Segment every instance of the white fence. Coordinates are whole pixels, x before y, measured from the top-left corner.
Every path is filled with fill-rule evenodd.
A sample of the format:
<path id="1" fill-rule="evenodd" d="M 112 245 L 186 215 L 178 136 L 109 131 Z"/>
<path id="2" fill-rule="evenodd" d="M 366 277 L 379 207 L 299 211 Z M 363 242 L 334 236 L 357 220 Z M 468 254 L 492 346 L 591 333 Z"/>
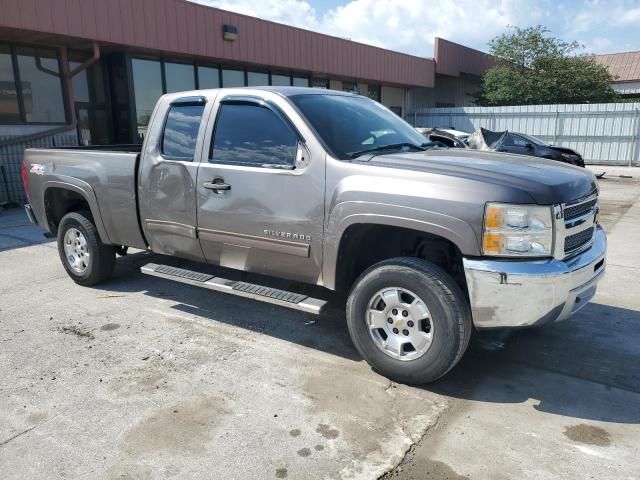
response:
<path id="1" fill-rule="evenodd" d="M 640 166 L 640 103 L 612 103 L 606 104 L 553 105 L 486 107 L 432 108 L 417 109 L 407 115 L 407 120 L 418 127 L 451 127 L 462 130 L 469 131 L 482 127 L 497 131 L 507 130 L 529 134 L 556 145 L 571 148 L 582 154 L 586 162 L 594 164 L 629 165 Z"/>

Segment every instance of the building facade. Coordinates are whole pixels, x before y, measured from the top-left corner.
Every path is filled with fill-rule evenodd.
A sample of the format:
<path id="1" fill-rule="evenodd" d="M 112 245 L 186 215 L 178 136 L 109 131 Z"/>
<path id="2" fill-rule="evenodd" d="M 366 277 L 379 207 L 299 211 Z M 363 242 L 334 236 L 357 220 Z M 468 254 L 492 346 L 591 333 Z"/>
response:
<path id="1" fill-rule="evenodd" d="M 19 184 L 19 158 L 24 147 L 32 145 L 139 143 L 142 139 L 155 101 L 164 93 L 184 90 L 238 86 L 288 85 L 333 89 L 360 93 L 380 102 L 410 121 L 415 107 L 469 105 L 478 86 L 479 77 L 490 62 L 489 55 L 437 38 L 434 58 L 417 57 L 180 0 L 0 0 L 0 177 L 0 202 L 22 200 Z"/>
<path id="2" fill-rule="evenodd" d="M 627 52 L 599 55 L 593 56 L 596 62 L 605 66 L 614 78 L 614 82 L 611 86 L 616 92 L 624 98 L 631 99 L 640 99 L 640 51 L 636 52 Z"/>

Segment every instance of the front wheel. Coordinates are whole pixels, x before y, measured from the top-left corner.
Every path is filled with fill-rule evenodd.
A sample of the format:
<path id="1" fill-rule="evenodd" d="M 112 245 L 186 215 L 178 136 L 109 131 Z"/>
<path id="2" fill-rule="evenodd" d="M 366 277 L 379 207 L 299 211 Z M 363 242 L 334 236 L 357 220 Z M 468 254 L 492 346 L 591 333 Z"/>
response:
<path id="1" fill-rule="evenodd" d="M 348 326 L 351 337 L 358 351 L 371 366 L 390 379 L 413 384 L 432 382 L 444 375 L 459 361 L 468 345 L 472 326 L 471 315 L 467 300 L 461 289 L 449 274 L 434 264 L 415 258 L 401 257 L 384 261 L 374 265 L 362 274 L 355 283 L 348 298 L 346 312 Z"/>
<path id="2" fill-rule="evenodd" d="M 115 247 L 102 243 L 89 212 L 83 211 L 68 213 L 62 218 L 58 230 L 58 248 L 60 257 L 64 267 L 71 278 L 77 283 L 84 286 L 96 285 L 103 282 L 111 277 L 115 264 Z"/>

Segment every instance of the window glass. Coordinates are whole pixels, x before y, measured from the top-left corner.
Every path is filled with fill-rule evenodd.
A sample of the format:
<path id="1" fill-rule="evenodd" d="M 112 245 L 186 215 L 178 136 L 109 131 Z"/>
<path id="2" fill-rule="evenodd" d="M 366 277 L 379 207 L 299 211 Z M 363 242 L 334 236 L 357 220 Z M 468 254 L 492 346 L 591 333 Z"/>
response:
<path id="1" fill-rule="evenodd" d="M 244 79 L 244 71 L 240 70 L 230 70 L 224 69 L 222 72 L 222 79 L 223 87 L 241 87 L 245 86 Z"/>
<path id="2" fill-rule="evenodd" d="M 194 90 L 195 88 L 194 66 L 190 64 L 173 63 L 165 62 L 166 93 Z"/>
<path id="3" fill-rule="evenodd" d="M 204 105 L 173 105 L 170 108 L 165 125 L 162 141 L 162 152 L 164 156 L 174 159 L 189 160 L 193 160 L 195 153 L 197 138 L 202 116 L 204 109 Z"/>
<path id="4" fill-rule="evenodd" d="M 203 66 L 198 66 L 198 80 L 200 89 L 207 89 L 218 88 L 220 87 L 219 80 L 219 72 L 218 68 L 209 67 Z"/>
<path id="5" fill-rule="evenodd" d="M 302 87 L 309 87 L 309 79 L 305 77 L 293 77 L 293 86 Z"/>
<path id="6" fill-rule="evenodd" d="M 291 85 L 291 81 L 290 76 L 286 75 L 274 74 L 272 74 L 272 85 L 275 86 L 289 86 Z"/>
<path id="7" fill-rule="evenodd" d="M 72 85 L 74 101 L 79 102 L 90 102 L 89 85 L 87 74 L 87 70 L 83 70 L 72 77 Z M 75 69 L 82 64 L 79 62 L 69 61 L 70 70 Z"/>
<path id="8" fill-rule="evenodd" d="M 154 107 L 157 101 L 163 93 L 162 87 L 161 68 L 160 62 L 152 60 L 132 59 L 134 90 L 138 132 L 139 136 L 144 136 Z"/>
<path id="9" fill-rule="evenodd" d="M 352 154 L 369 148 L 380 147 L 401 143 L 407 143 L 419 146 L 425 144 L 425 138 L 410 125 L 380 104 L 367 98 L 336 94 L 303 94 L 289 97 L 309 122 L 332 154 L 338 159 L 350 159 Z"/>
<path id="10" fill-rule="evenodd" d="M 20 122 L 20 117 L 18 99 L 12 60 L 9 47 L 0 45 L 0 122 Z"/>
<path id="11" fill-rule="evenodd" d="M 354 82 L 343 81 L 342 84 L 342 91 L 352 93 L 359 93 L 357 87 L 356 83 Z"/>
<path id="12" fill-rule="evenodd" d="M 66 119 L 61 78 L 60 76 L 58 58 L 55 51 L 50 50 L 22 47 L 17 50 L 17 56 L 26 118 L 26 122 L 51 123 L 64 123 Z"/>
<path id="13" fill-rule="evenodd" d="M 268 74 L 260 72 L 248 72 L 247 76 L 248 82 L 248 86 L 268 86 L 269 84 Z"/>
<path id="14" fill-rule="evenodd" d="M 368 85 L 367 94 L 368 97 L 373 100 L 380 102 L 381 98 L 381 89 L 380 85 Z"/>
<path id="15" fill-rule="evenodd" d="M 528 142 L 522 137 L 515 135 L 511 134 L 507 134 L 505 137 L 503 144 L 505 146 L 510 146 L 525 147 Z"/>
<path id="16" fill-rule="evenodd" d="M 295 160 L 298 139 L 292 128 L 270 109 L 256 105 L 226 103 L 221 106 L 216 125 L 213 145 L 209 161 L 216 163 L 233 163 L 248 164 L 256 166 L 270 165 L 293 165 Z"/>
<path id="17" fill-rule="evenodd" d="M 312 88 L 325 89 L 329 89 L 329 81 L 328 79 L 324 79 L 314 78 L 311 83 Z"/>

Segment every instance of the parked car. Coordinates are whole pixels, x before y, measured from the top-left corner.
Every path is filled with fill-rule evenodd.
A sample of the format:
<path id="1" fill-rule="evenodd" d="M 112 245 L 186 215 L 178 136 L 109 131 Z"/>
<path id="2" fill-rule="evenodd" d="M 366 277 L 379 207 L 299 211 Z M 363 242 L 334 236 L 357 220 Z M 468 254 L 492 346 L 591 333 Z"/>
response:
<path id="1" fill-rule="evenodd" d="M 553 146 L 533 136 L 525 134 L 506 131 L 500 132 L 494 132 L 483 128 L 479 128 L 469 137 L 467 142 L 470 148 L 481 150 L 488 150 L 533 156 L 543 158 L 559 161 L 584 168 L 585 164 L 581 155 L 577 152 L 569 148 Z"/>
<path id="2" fill-rule="evenodd" d="M 356 349 L 373 367 L 394 380 L 413 383 L 431 382 L 447 373 L 460 359 L 468 345 L 472 329 L 517 328 L 567 319 L 593 297 L 605 269 L 606 235 L 597 223 L 598 191 L 594 174 L 551 161 L 463 149 L 428 149 L 421 134 L 388 109 L 368 98 L 341 92 L 293 87 L 204 90 L 163 95 L 155 106 L 142 147 L 26 149 L 21 172 L 30 203 L 25 208 L 31 220 L 57 239 L 59 256 L 69 276 L 79 285 L 95 285 L 111 278 L 117 255 L 129 247 L 318 286 L 346 293 L 346 323 Z M 326 301 L 290 287 L 290 291 L 223 277 L 198 267 L 187 269 L 151 262 L 141 267 L 143 274 L 317 314 L 325 307 Z"/>
<path id="3" fill-rule="evenodd" d="M 415 129 L 432 142 L 436 143 L 436 144 L 450 148 L 468 148 L 464 141 L 464 132 L 461 132 L 453 130 L 445 130 L 437 128 L 423 128 L 419 127 Z M 454 133 L 463 134 L 462 137 Z"/>

